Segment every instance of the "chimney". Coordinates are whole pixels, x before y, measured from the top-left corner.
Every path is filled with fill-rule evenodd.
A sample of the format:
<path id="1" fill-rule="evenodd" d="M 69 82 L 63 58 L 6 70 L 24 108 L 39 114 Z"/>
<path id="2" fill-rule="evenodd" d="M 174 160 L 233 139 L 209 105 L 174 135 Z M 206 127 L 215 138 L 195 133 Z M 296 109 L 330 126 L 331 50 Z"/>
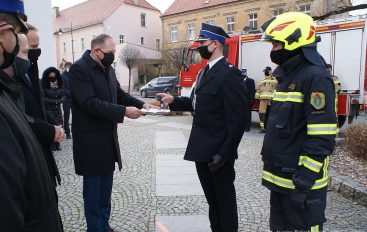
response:
<path id="1" fill-rule="evenodd" d="M 52 8 L 53 12 L 53 20 L 55 20 L 59 15 L 60 17 L 59 7 L 56 6 Z"/>

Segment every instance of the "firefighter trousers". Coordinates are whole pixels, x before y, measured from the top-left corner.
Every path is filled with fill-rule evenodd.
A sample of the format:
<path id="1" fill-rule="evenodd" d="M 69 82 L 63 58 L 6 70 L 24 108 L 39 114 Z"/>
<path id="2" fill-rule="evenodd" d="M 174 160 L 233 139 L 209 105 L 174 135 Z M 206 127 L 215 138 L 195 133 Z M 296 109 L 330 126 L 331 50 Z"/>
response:
<path id="1" fill-rule="evenodd" d="M 270 231 L 304 231 L 317 232 L 322 231 L 323 227 L 323 223 L 326 221 L 325 217 L 326 199 L 327 193 L 325 188 L 325 191 L 319 192 L 310 192 L 307 197 L 304 210 L 300 210 L 293 207 L 288 195 L 282 194 L 271 190 L 270 201 Z"/>
<path id="2" fill-rule="evenodd" d="M 259 113 L 260 125 L 261 129 L 264 129 L 264 123 L 265 121 L 267 108 L 270 103 L 271 100 L 269 99 L 262 99 L 261 101 L 260 99 L 259 106 Z"/>

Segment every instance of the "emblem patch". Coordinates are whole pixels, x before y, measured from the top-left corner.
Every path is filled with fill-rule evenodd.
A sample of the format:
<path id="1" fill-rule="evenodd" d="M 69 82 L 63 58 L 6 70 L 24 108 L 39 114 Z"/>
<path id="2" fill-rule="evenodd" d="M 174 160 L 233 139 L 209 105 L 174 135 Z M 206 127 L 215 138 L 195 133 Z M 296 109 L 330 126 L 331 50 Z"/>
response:
<path id="1" fill-rule="evenodd" d="M 293 92 L 295 89 L 296 88 L 296 84 L 295 83 L 291 83 L 288 87 L 288 91 Z"/>
<path id="2" fill-rule="evenodd" d="M 320 92 L 313 92 L 311 95 L 310 104 L 317 110 L 323 109 L 325 106 L 325 94 Z"/>

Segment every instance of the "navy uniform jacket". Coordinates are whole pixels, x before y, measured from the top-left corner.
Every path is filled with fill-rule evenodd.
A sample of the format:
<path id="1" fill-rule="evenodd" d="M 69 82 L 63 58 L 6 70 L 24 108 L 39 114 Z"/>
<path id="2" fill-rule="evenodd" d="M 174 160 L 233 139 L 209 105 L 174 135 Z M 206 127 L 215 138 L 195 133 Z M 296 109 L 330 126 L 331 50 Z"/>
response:
<path id="1" fill-rule="evenodd" d="M 72 99 L 72 114 L 73 152 L 76 174 L 81 175 L 100 175 L 107 174 L 114 171 L 116 161 L 121 169 L 122 167 L 121 158 L 117 132 L 117 123 L 123 123 L 125 112 L 125 106 L 134 106 L 140 109 L 144 103 L 126 93 L 121 89 L 116 77 L 114 70 L 110 67 L 104 70 L 90 57 L 90 49 L 83 54 L 82 58 L 76 61 L 70 68 L 70 87 Z"/>
<path id="2" fill-rule="evenodd" d="M 228 63 L 222 58 L 214 65 L 209 70 L 206 75 L 195 89 L 196 98 L 196 102 L 192 128 L 184 159 L 186 160 L 200 162 L 209 162 L 212 156 L 216 154 L 221 155 L 224 159 L 237 158 L 237 149 L 244 132 L 246 119 L 248 120 L 246 115 L 247 107 L 249 106 L 244 82 L 240 71 Z M 192 98 L 184 97 L 175 97 L 174 101 L 170 106 L 171 110 L 193 111 Z"/>
<path id="3" fill-rule="evenodd" d="M 335 94 L 333 82 L 324 67 L 311 64 L 302 55 L 298 55 L 277 68 L 273 74 L 277 79 L 278 83 L 265 124 L 266 128 L 262 151 L 262 156 L 264 164 L 264 168 L 262 176 L 263 184 L 271 190 L 284 194 L 288 194 L 296 190 L 318 190 L 323 191 L 327 188 L 329 155 L 332 154 L 335 144 L 335 138 L 337 130 L 336 122 L 335 101 Z"/>

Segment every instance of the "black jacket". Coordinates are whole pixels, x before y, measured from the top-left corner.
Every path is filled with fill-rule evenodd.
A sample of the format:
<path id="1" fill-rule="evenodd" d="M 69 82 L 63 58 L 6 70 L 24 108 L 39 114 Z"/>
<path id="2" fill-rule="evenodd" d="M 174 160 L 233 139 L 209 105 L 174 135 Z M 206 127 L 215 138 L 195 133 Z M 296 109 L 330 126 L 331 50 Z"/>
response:
<path id="1" fill-rule="evenodd" d="M 47 169 L 46 160 L 42 154 L 42 150 L 32 130 L 29 126 L 25 115 L 19 110 L 11 99 L 11 92 L 1 79 L 7 74 L 0 70 L 0 155 L 0 184 L 1 188 L 0 195 L 1 202 L 0 213 L 0 225 L 1 231 L 17 232 L 20 231 L 34 232 L 47 231 L 53 231 L 57 232 L 62 231 L 62 226 L 57 207 L 56 198 L 53 185 Z M 31 121 L 33 119 L 27 118 Z"/>
<path id="2" fill-rule="evenodd" d="M 120 87 L 113 68 L 104 69 L 99 66 L 97 62 L 92 59 L 89 50 L 83 54 L 82 58 L 76 61 L 70 68 L 70 87 L 72 98 L 72 115 L 73 151 L 76 174 L 81 175 L 99 175 L 112 172 L 115 168 L 115 162 L 118 162 L 119 170 L 122 167 L 120 151 L 117 133 L 117 123 L 123 123 L 125 112 L 125 106 L 134 106 L 141 109 L 144 103 L 124 92 Z"/>
<path id="3" fill-rule="evenodd" d="M 64 98 L 65 96 L 64 102 L 66 101 L 70 101 L 71 99 L 71 94 L 70 90 L 69 79 L 70 75 L 68 71 L 65 70 L 61 75 L 63 83 L 63 92 Z"/>
<path id="4" fill-rule="evenodd" d="M 46 111 L 47 117 L 49 122 L 54 125 L 63 125 L 63 120 L 61 108 L 61 104 L 64 100 L 63 88 L 63 84 L 62 79 L 60 73 L 57 69 L 53 67 L 49 67 L 43 72 L 42 81 L 42 86 Z M 51 88 L 51 82 L 48 76 L 51 72 L 57 73 L 56 74 L 57 84 L 57 88 Z"/>
<path id="5" fill-rule="evenodd" d="M 271 190 L 286 194 L 290 194 L 294 189 L 303 191 L 316 190 L 324 191 L 327 186 L 327 182 L 328 178 L 327 171 L 329 160 L 328 156 L 332 154 L 335 144 L 335 136 L 337 131 L 335 105 L 335 94 L 333 82 L 329 75 L 322 66 L 317 66 L 310 63 L 300 54 L 280 66 L 274 71 L 273 75 L 277 78 L 278 82 L 271 104 L 267 119 L 265 123 L 266 128 L 266 132 L 261 153 L 264 164 L 263 177 L 263 184 Z"/>
<path id="6" fill-rule="evenodd" d="M 248 120 L 246 112 L 249 106 L 247 95 L 247 91 L 240 71 L 228 63 L 223 58 L 213 65 L 198 86 L 194 89 L 196 96 L 196 103 L 192 128 L 184 159 L 192 161 L 203 162 L 209 162 L 212 156 L 216 154 L 221 155 L 223 159 L 237 158 L 237 149 L 243 135 L 246 121 Z M 194 99 L 186 97 L 175 97 L 173 104 L 170 104 L 170 110 L 186 110 L 193 111 L 192 103 Z M 198 76 L 202 75 L 202 70 Z"/>
<path id="7" fill-rule="evenodd" d="M 255 99 L 256 90 L 255 85 L 255 81 L 253 79 L 246 76 L 245 83 L 245 85 L 247 90 L 248 96 L 250 106 L 250 108 L 253 103 Z"/>
<path id="8" fill-rule="evenodd" d="M 25 113 L 30 116 L 33 120 L 30 124 L 40 143 L 42 147 L 48 166 L 50 174 L 55 186 L 62 181 L 52 152 L 51 145 L 54 142 L 55 130 L 54 126 L 48 123 L 47 121 L 42 92 L 40 91 L 39 82 L 38 76 L 34 77 L 27 74 L 29 79 L 25 76 L 21 77 L 17 76 L 16 78 L 22 86 L 22 90 L 24 98 L 25 108 Z"/>

